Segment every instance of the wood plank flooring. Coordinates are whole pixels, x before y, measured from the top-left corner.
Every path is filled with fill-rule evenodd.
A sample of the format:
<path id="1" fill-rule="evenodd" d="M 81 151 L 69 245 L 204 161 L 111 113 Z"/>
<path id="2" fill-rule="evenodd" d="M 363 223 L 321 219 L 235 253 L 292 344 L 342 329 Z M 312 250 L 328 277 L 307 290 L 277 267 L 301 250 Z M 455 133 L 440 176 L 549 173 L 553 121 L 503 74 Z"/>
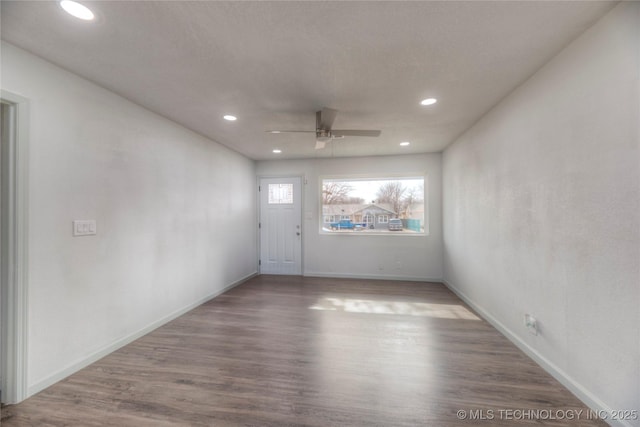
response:
<path id="1" fill-rule="evenodd" d="M 554 426 L 606 426 L 602 421 L 587 419 L 587 407 L 440 284 L 426 283 L 271 276 L 259 276 L 237 287 L 104 358 L 20 404 L 2 408 L 2 426 L 403 426 L 549 425 Z M 582 409 L 581 419 L 550 419 L 565 414 L 575 414 Z M 466 419 L 460 419 L 457 411 L 465 411 Z"/>

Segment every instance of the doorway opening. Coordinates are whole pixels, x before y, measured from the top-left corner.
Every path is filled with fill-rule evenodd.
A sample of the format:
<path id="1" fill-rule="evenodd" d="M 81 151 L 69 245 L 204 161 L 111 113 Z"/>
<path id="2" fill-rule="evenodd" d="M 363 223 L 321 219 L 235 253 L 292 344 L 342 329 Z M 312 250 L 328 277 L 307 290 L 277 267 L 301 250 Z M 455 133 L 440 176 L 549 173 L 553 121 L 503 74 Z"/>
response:
<path id="1" fill-rule="evenodd" d="M 24 98 L 2 90 L 0 96 L 0 290 L 0 403 L 9 404 L 18 403 L 27 397 L 26 367 L 27 353 L 27 210 L 28 121 L 28 101 Z"/>

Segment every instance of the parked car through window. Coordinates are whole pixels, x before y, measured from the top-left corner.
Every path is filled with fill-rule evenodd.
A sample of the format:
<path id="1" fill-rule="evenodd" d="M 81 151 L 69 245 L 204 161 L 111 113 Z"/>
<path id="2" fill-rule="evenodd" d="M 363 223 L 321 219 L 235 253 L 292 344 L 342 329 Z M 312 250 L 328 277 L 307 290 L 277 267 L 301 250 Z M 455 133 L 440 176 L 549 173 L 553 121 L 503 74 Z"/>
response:
<path id="1" fill-rule="evenodd" d="M 399 231 L 403 230 L 403 224 L 401 219 L 395 218 L 394 219 L 390 219 L 388 223 L 388 229 L 391 231 Z"/>

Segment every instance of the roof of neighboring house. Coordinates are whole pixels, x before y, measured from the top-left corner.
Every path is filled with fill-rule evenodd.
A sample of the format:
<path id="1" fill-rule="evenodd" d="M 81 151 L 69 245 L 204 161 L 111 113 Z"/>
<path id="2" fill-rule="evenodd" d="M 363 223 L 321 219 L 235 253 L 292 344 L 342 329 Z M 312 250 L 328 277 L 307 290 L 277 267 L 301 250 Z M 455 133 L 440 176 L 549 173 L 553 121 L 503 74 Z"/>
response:
<path id="1" fill-rule="evenodd" d="M 332 204 L 328 205 L 322 205 L 323 215 L 353 215 L 357 213 L 380 213 L 395 214 L 390 204 Z M 371 212 L 364 212 L 368 210 Z"/>

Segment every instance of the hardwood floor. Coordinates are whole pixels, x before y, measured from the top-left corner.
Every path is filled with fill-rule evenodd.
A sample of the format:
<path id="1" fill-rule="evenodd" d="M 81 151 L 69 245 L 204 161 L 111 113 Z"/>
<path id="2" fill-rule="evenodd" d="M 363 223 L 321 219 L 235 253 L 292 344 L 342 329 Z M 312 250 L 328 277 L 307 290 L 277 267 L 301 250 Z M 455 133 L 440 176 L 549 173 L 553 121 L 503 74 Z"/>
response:
<path id="1" fill-rule="evenodd" d="M 398 426 L 545 425 L 604 426 L 603 421 L 587 419 L 588 408 L 487 323 L 479 318 L 442 284 L 429 283 L 266 276 L 259 276 L 237 287 L 104 358 L 20 404 L 2 408 L 2 426 Z M 463 410 L 466 420 L 457 416 Z"/>

